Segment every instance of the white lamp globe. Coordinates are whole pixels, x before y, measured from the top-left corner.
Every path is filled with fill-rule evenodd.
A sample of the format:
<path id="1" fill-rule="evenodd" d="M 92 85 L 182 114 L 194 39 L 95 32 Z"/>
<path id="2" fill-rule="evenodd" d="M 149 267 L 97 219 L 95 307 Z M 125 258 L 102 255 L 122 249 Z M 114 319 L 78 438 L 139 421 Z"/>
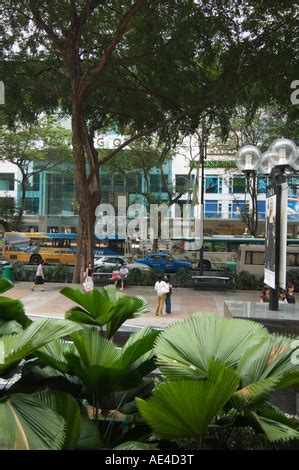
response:
<path id="1" fill-rule="evenodd" d="M 261 153 L 259 149 L 255 146 L 251 145 L 247 145 L 247 146 L 242 147 L 238 152 L 236 156 L 236 162 L 237 166 L 240 171 L 256 171 L 258 168 L 260 161 L 261 157 Z"/>
<path id="2" fill-rule="evenodd" d="M 296 158 L 293 163 L 292 166 L 294 170 L 299 171 L 299 147 L 297 147 Z"/>
<path id="3" fill-rule="evenodd" d="M 293 165 L 297 157 L 297 150 L 296 145 L 292 141 L 288 139 L 282 138 L 283 139 L 278 139 L 273 142 L 269 148 L 269 150 L 274 152 L 270 160 L 272 166 L 282 166 Z"/>
<path id="4" fill-rule="evenodd" d="M 271 162 L 279 157 L 277 152 L 274 152 L 270 150 L 268 150 L 262 154 L 262 157 L 260 162 L 259 169 L 261 173 L 269 176 L 272 170 L 273 166 Z"/>

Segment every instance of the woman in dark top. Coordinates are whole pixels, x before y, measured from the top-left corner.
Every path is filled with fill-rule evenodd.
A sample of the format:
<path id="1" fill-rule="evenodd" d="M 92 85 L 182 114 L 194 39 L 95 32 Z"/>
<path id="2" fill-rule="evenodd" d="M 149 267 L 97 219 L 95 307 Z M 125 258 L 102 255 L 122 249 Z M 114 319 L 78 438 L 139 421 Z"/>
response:
<path id="1" fill-rule="evenodd" d="M 92 275 L 93 273 L 92 264 L 93 263 L 89 262 L 85 272 L 84 273 L 84 278 L 83 287 L 86 292 L 93 290 L 94 286 Z"/>
<path id="2" fill-rule="evenodd" d="M 296 303 L 294 295 L 294 285 L 293 283 L 289 283 L 287 287 L 286 299 L 288 303 L 293 304 L 295 304 Z"/>
<path id="3" fill-rule="evenodd" d="M 171 314 L 171 299 L 172 285 L 171 285 L 169 277 L 166 274 L 164 277 L 164 281 L 168 284 L 169 288 L 169 292 L 167 293 L 166 294 L 165 302 L 166 314 Z"/>

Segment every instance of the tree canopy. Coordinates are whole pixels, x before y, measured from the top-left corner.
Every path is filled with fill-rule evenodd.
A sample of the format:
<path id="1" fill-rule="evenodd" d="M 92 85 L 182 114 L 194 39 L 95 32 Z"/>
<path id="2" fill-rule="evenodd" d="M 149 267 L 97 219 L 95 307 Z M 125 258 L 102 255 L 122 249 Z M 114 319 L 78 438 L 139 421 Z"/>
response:
<path id="1" fill-rule="evenodd" d="M 99 168 L 132 141 L 157 131 L 164 140 L 177 132 L 188 134 L 197 128 L 203 116 L 212 113 L 222 113 L 221 124 L 226 129 L 236 104 L 251 108 L 276 102 L 285 107 L 290 103 L 290 83 L 297 78 L 298 43 L 295 4 L 291 0 L 259 2 L 255 0 L 237 2 L 214 0 L 205 1 L 185 0 L 58 0 L 47 2 L 40 0 L 6 0 L 4 14 L 5 34 L 4 38 L 5 63 L 4 80 L 6 84 L 6 105 L 2 111 L 8 124 L 13 125 L 16 118 L 30 122 L 43 110 L 48 112 L 59 107 L 62 112 L 72 116 L 72 133 L 78 197 L 80 202 L 79 217 L 78 262 L 75 273 L 77 280 L 81 269 L 92 256 L 96 207 L 101 199 Z M 128 136 L 124 144 L 100 161 L 94 145 L 94 133 L 111 127 Z"/>

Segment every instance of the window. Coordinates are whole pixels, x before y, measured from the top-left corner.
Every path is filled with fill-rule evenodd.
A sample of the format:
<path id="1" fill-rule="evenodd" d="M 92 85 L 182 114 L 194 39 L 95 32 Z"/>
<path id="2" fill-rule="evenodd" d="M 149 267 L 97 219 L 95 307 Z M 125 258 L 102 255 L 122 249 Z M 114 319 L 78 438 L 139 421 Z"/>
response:
<path id="1" fill-rule="evenodd" d="M 25 201 L 25 210 L 27 214 L 38 214 L 39 212 L 39 198 L 29 198 L 27 197 Z"/>
<path id="2" fill-rule="evenodd" d="M 222 213 L 222 203 L 220 202 L 218 202 L 218 214 L 221 219 Z"/>
<path id="3" fill-rule="evenodd" d="M 1 174 L 0 175 L 0 191 L 13 191 L 14 189 L 14 174 L 12 173 L 3 173 Z"/>
<path id="4" fill-rule="evenodd" d="M 205 203 L 205 209 L 204 214 L 205 218 L 213 218 L 217 217 L 218 211 L 218 201 L 207 200 Z"/>
<path id="5" fill-rule="evenodd" d="M 188 191 L 188 189 L 190 188 L 190 184 L 193 188 L 194 176 L 193 174 L 190 182 L 190 176 L 186 175 L 176 175 L 175 178 L 175 187 L 176 191 L 180 193 L 184 191 Z"/>
<path id="6" fill-rule="evenodd" d="M 152 261 L 155 262 L 168 261 L 166 262 L 173 260 L 169 257 L 162 256 L 156 255 L 155 255 L 151 257 Z"/>
<path id="7" fill-rule="evenodd" d="M 244 193 L 245 193 L 246 186 L 246 182 L 244 177 L 234 177 L 232 183 L 232 188 L 230 188 L 230 192 L 237 193 L 237 194 Z"/>
<path id="8" fill-rule="evenodd" d="M 265 259 L 265 254 L 264 252 L 260 252 L 246 251 L 245 254 L 245 264 L 250 265 L 264 265 Z"/>
<path id="9" fill-rule="evenodd" d="M 150 192 L 152 192 L 156 193 L 160 191 L 160 175 L 150 175 Z"/>
<path id="10" fill-rule="evenodd" d="M 218 177 L 214 176 L 210 176 L 205 178 L 205 189 L 206 193 L 218 193 L 219 188 L 218 185 Z"/>
<path id="11" fill-rule="evenodd" d="M 258 177 L 257 180 L 257 190 L 258 194 L 265 193 L 266 193 L 267 185 L 267 178 L 263 177 Z"/>
<path id="12" fill-rule="evenodd" d="M 40 173 L 36 173 L 31 177 L 30 182 L 27 186 L 27 191 L 39 191 L 39 183 Z"/>
<path id="13" fill-rule="evenodd" d="M 298 267 L 299 265 L 299 254 L 293 253 L 288 253 L 287 256 L 287 266 L 296 267 Z"/>
<path id="14" fill-rule="evenodd" d="M 219 191 L 217 192 L 222 193 L 223 180 L 220 176 L 219 179 Z"/>
<path id="15" fill-rule="evenodd" d="M 261 220 L 265 220 L 265 217 L 266 205 L 265 201 L 259 201 L 257 202 L 258 206 L 258 218 Z"/>

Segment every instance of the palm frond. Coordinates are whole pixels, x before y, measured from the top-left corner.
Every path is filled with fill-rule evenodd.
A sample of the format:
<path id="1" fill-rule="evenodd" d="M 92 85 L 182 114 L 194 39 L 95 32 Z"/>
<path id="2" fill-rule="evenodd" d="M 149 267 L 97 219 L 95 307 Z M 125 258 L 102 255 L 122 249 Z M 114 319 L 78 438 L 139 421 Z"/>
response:
<path id="1" fill-rule="evenodd" d="M 0 279 L 0 294 L 1 294 L 13 288 L 14 286 L 12 282 L 8 280 L 4 279 Z"/>
<path id="2" fill-rule="evenodd" d="M 2 336 L 2 340 L 4 349 L 4 363 L 0 364 L 0 371 L 2 371 L 28 356 L 46 344 L 54 340 L 68 335 L 80 329 L 80 326 L 68 321 L 57 321 L 48 319 L 46 320 L 38 320 L 30 324 L 27 328 L 16 334 Z"/>
<path id="3" fill-rule="evenodd" d="M 198 439 L 205 431 L 208 426 L 215 417 L 222 409 L 231 396 L 238 387 L 239 379 L 236 373 L 219 362 L 212 360 L 209 365 L 207 379 L 206 381 L 198 381 L 190 380 L 174 381 L 163 383 L 157 387 L 151 398 L 146 401 L 136 397 L 137 406 L 141 414 L 157 435 L 170 439 L 182 437 L 194 437 Z"/>
<path id="4" fill-rule="evenodd" d="M 76 349 L 74 344 L 70 342 L 67 342 L 61 339 L 56 340 L 52 341 L 36 351 L 35 354 L 38 357 L 46 364 L 56 369 L 65 374 L 69 373 L 69 367 L 65 355 L 69 353 L 76 354 Z"/>
<path id="5" fill-rule="evenodd" d="M 17 321 L 24 329 L 33 322 L 26 316 L 23 304 L 18 300 L 4 297 L 0 297 L 0 319 L 6 321 L 13 321 L 11 320 Z"/>
<path id="6" fill-rule="evenodd" d="M 17 322 L 13 320 L 14 321 L 6 321 L 0 320 L 0 337 L 6 335 L 11 334 L 18 333 L 23 330 L 22 329 L 21 325 Z"/>
<path id="7" fill-rule="evenodd" d="M 64 419 L 44 403 L 33 396 L 22 394 L 17 394 L 12 396 L 4 397 L 0 403 L 0 449 L 15 450 L 56 450 L 61 449 L 65 438 L 65 434 L 64 430 L 65 424 Z"/>
<path id="8" fill-rule="evenodd" d="M 156 343 L 155 350 L 158 359 L 158 363 L 163 373 L 170 379 L 176 380 L 182 378 L 191 379 L 206 378 L 210 360 L 213 357 L 220 360 L 230 367 L 236 367 L 239 361 L 246 351 L 254 345 L 259 343 L 262 338 L 269 336 L 267 330 L 261 325 L 247 320 L 229 319 L 222 317 L 196 314 L 181 322 L 178 322 L 171 326 L 160 335 Z"/>
<path id="9" fill-rule="evenodd" d="M 144 355 L 152 350 L 154 343 L 156 339 L 160 332 L 149 327 L 140 330 L 130 335 L 129 339 L 127 341 L 123 347 L 121 351 L 121 356 L 119 360 L 121 363 L 121 367 L 126 368 L 134 364 L 134 368 L 135 367 L 142 363 L 144 359 Z M 152 353 L 146 357 L 147 361 L 153 355 Z"/>
<path id="10" fill-rule="evenodd" d="M 132 450 L 158 450 L 158 446 L 154 444 L 150 444 L 136 441 L 127 441 L 129 442 L 125 442 L 113 448 L 113 450 L 127 450 L 125 451 Z"/>
<path id="11" fill-rule="evenodd" d="M 80 434 L 80 412 L 78 404 L 74 397 L 66 393 L 60 391 L 44 390 L 33 395 L 44 403 L 50 408 L 55 411 L 58 415 L 63 417 L 65 422 L 65 439 L 63 445 L 63 449 L 75 449 L 77 444 L 78 439 Z"/>
<path id="12" fill-rule="evenodd" d="M 260 416 L 253 412 L 251 412 L 251 415 L 255 420 L 267 437 L 271 442 L 276 441 L 288 441 L 294 439 L 299 439 L 299 432 L 287 425 L 279 421 L 269 418 L 262 416 Z"/>
<path id="13" fill-rule="evenodd" d="M 260 343 L 254 346 L 245 352 L 238 365 L 238 373 L 240 374 L 243 386 L 265 379 L 269 377 L 279 377 L 281 380 L 277 382 L 279 388 L 283 388 L 284 379 L 285 377 L 287 385 L 289 379 L 288 378 L 290 373 L 295 384 L 298 371 L 298 366 L 292 362 L 291 357 L 293 352 L 292 345 L 293 339 L 283 336 L 277 336 L 271 335 L 267 338 L 265 338 Z"/>

